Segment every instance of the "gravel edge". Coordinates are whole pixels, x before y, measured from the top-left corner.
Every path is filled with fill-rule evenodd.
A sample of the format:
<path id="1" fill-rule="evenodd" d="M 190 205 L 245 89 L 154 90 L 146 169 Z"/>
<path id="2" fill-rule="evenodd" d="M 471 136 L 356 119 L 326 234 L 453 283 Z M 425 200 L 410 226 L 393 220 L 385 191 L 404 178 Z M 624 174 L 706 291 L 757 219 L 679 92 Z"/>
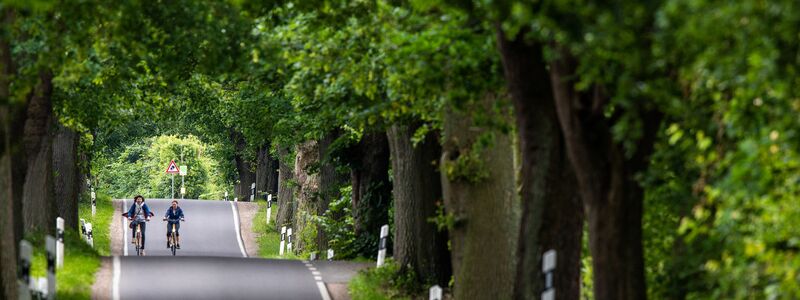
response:
<path id="1" fill-rule="evenodd" d="M 255 219 L 255 216 L 259 209 L 258 203 L 244 202 L 237 202 L 236 206 L 238 211 L 239 217 L 241 236 L 244 243 L 245 251 L 249 257 L 259 257 L 258 253 L 259 251 L 257 240 L 257 234 L 253 231 Z"/>

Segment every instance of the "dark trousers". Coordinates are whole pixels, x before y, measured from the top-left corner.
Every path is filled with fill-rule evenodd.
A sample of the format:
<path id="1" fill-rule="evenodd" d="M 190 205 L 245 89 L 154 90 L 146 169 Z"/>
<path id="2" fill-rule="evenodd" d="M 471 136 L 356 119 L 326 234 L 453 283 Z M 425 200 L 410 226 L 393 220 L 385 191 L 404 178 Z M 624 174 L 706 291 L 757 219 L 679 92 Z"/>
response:
<path id="1" fill-rule="evenodd" d="M 169 221 L 167 227 L 167 238 L 172 232 L 172 225 L 175 224 L 175 228 L 176 236 L 179 236 L 180 224 L 179 222 L 175 222 Z"/>
<path id="2" fill-rule="evenodd" d="M 133 224 L 132 233 L 132 238 L 135 239 L 136 229 L 136 223 L 140 224 L 141 230 L 141 236 L 142 238 L 141 243 L 142 241 L 141 248 L 144 249 L 145 247 L 145 240 L 146 222 L 144 221 L 137 221 L 135 220 L 131 223 Z"/>

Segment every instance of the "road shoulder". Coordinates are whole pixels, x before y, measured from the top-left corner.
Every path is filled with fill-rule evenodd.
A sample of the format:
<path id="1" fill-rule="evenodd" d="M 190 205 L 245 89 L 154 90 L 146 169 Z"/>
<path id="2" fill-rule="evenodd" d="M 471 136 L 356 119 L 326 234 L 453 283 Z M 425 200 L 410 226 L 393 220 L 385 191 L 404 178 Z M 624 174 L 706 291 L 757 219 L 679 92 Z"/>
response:
<path id="1" fill-rule="evenodd" d="M 250 257 L 259 257 L 258 252 L 259 250 L 257 240 L 257 235 L 254 231 L 255 216 L 259 209 L 259 204 L 251 202 L 237 202 L 236 206 L 238 211 L 239 217 L 241 236 L 244 243 L 245 250 L 249 258 Z"/>

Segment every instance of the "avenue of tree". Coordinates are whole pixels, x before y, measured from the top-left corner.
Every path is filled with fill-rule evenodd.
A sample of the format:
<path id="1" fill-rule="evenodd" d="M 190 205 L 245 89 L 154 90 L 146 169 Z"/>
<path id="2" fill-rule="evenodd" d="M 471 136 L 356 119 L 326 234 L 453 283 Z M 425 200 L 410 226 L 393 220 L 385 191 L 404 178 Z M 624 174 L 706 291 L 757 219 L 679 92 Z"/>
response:
<path id="1" fill-rule="evenodd" d="M 537 299 L 542 291 L 541 255 L 551 248 L 559 253 L 554 282 L 559 298 L 646 299 L 800 297 L 800 234 L 799 177 L 800 49 L 800 3 L 793 1 L 627 0 L 459 1 L 321 0 L 299 1 L 150 1 L 0 1 L 0 292 L 1 298 L 16 299 L 17 243 L 29 232 L 53 232 L 57 215 L 76 228 L 78 203 L 101 168 L 124 156 L 135 160 L 150 147 L 140 141 L 162 135 L 193 136 L 181 143 L 196 152 L 207 143 L 225 182 L 235 185 L 235 198 L 249 199 L 251 185 L 278 198 L 277 226 L 291 226 L 298 234 L 298 254 L 332 248 L 349 257 L 374 257 L 381 225 L 391 224 L 390 252 L 399 268 L 397 278 L 412 278 L 417 290 L 433 284 L 445 285 L 456 299 Z"/>

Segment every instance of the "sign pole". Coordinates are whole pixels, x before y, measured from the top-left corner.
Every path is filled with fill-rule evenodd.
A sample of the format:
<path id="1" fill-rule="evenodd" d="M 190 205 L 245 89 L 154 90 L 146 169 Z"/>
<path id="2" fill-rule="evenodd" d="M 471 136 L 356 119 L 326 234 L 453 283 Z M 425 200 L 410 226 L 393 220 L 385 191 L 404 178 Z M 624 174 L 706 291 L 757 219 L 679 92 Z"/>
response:
<path id="1" fill-rule="evenodd" d="M 174 174 L 172 174 L 171 179 L 172 177 L 171 189 L 171 193 L 169 198 L 171 199 L 174 198 Z"/>

